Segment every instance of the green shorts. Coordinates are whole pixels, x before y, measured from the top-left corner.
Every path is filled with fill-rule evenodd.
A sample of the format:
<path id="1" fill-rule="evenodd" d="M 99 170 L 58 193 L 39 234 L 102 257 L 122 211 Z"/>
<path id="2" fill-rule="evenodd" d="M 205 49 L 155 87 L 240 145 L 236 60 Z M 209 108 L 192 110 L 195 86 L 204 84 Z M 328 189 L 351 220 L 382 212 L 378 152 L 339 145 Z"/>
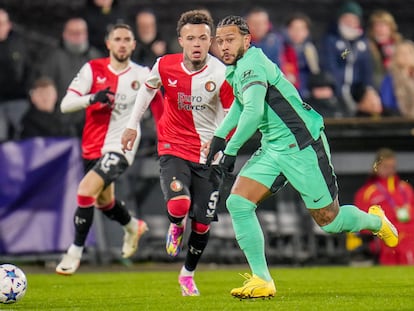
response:
<path id="1" fill-rule="evenodd" d="M 254 155 L 249 159 L 240 171 L 239 175 L 252 179 L 266 186 L 271 191 L 275 193 L 288 181 L 300 194 L 307 208 L 314 209 L 325 207 L 331 203 L 337 197 L 338 191 L 336 176 L 331 161 L 329 148 L 326 137 L 323 132 L 320 138 L 309 146 L 299 151 L 292 153 L 282 153 L 272 150 L 272 145 L 270 144 L 256 151 Z"/>

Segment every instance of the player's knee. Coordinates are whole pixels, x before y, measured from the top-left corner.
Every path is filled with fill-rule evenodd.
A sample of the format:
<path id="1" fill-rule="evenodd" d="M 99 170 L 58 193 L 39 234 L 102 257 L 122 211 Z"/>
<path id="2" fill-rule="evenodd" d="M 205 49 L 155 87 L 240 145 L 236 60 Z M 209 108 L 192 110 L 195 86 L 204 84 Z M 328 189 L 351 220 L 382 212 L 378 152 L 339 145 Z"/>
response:
<path id="1" fill-rule="evenodd" d="M 178 199 L 171 198 L 167 203 L 167 208 L 169 215 L 176 218 L 180 218 L 185 217 L 189 210 L 190 209 L 191 201 L 189 197 L 182 197 Z"/>
<path id="2" fill-rule="evenodd" d="M 210 227 L 210 225 L 200 223 L 196 221 L 192 221 L 192 231 L 196 232 L 198 234 L 205 234 L 209 231 Z"/>
<path id="3" fill-rule="evenodd" d="M 234 194 L 230 194 L 226 201 L 226 206 L 230 214 L 234 216 L 234 215 L 239 214 L 246 214 L 244 213 L 250 214 L 252 210 L 254 210 L 256 206 L 252 202 L 241 196 Z"/>

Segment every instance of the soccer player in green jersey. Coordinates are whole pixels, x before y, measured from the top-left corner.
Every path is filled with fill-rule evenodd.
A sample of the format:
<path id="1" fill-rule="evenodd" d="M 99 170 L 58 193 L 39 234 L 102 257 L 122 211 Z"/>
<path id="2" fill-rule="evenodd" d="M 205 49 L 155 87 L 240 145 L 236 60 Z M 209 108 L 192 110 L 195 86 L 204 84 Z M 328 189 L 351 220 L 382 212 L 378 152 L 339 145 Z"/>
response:
<path id="1" fill-rule="evenodd" d="M 228 16 L 218 23 L 216 37 L 221 59 L 227 65 L 226 78 L 233 88 L 235 97 L 232 107 L 220 126 L 216 130 L 210 145 L 204 147 L 209 150 L 207 162 L 210 164 L 220 150 L 224 153 L 220 161 L 220 166 L 224 174 L 232 172 L 237 154 L 241 147 L 258 129 L 262 133 L 261 146 L 242 168 L 226 201 L 226 206 L 231 216 L 237 240 L 248 261 L 252 274 L 245 274 L 246 280 L 243 286 L 230 291 L 232 295 L 241 298 L 271 297 L 275 295 L 276 289 L 268 269 L 265 256 L 264 237 L 255 212 L 257 204 L 279 189 L 288 182 L 299 192 L 310 213 L 320 227 L 328 233 L 355 232 L 366 229 L 379 236 L 388 246 L 395 247 L 398 243 L 398 232 L 388 220 L 379 206 L 372 206 L 367 214 L 352 205 L 339 206 L 337 181 L 330 158 L 329 146 L 325 136 L 323 118 L 310 106 L 303 102 L 294 86 L 285 78 L 279 68 L 266 57 L 260 49 L 250 46 L 251 37 L 245 20 L 238 16 Z M 227 143 L 225 139 L 230 131 L 236 126 L 236 130 Z"/>

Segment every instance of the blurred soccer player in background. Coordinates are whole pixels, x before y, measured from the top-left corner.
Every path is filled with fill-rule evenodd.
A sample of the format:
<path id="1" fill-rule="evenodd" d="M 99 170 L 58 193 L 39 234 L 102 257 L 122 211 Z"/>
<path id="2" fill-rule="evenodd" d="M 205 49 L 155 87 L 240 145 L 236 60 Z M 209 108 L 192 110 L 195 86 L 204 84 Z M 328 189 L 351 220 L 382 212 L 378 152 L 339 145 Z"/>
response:
<path id="1" fill-rule="evenodd" d="M 61 104 L 61 112 L 68 113 L 82 109 L 86 109 L 86 118 L 82 141 L 82 153 L 85 163 L 86 174 L 81 181 L 78 188 L 78 207 L 74 215 L 75 235 L 74 241 L 56 268 L 56 273 L 68 275 L 75 273 L 79 265 L 86 239 L 93 221 L 94 207 L 102 211 L 107 217 L 120 223 L 125 231 L 122 255 L 125 259 L 132 256 L 136 250 L 140 238 L 148 228 L 145 222 L 132 217 L 121 201 L 115 200 L 114 182 L 128 167 L 132 163 L 138 144 L 136 144 L 132 152 L 123 155 L 119 141 L 133 107 L 139 85 L 143 83 L 148 76 L 149 69 L 131 62 L 130 57 L 135 47 L 134 35 L 129 26 L 125 24 L 117 24 L 109 31 L 106 42 L 110 56 L 106 58 L 94 59 L 85 64 L 71 83 Z"/>
<path id="2" fill-rule="evenodd" d="M 218 198 L 217 186 L 210 181 L 215 175 L 206 164 L 206 158 L 200 149 L 203 144 L 211 139 L 215 129 L 222 120 L 233 99 L 232 89 L 225 80 L 225 66 L 216 58 L 208 54 L 212 39 L 213 25 L 212 19 L 201 11 L 189 11 L 181 15 L 177 25 L 178 41 L 184 52 L 177 54 L 171 54 L 160 57 L 153 67 L 149 77 L 138 93 L 134 110 L 122 137 L 122 145 L 125 150 L 132 150 L 137 136 L 137 127 L 144 112 L 159 88 L 163 86 L 165 90 L 164 112 L 158 124 L 158 153 L 160 157 L 160 181 L 170 221 L 166 244 L 167 253 L 173 257 L 177 256 L 182 248 L 183 238 L 187 216 L 191 217 L 191 233 L 189 237 L 187 255 L 178 279 L 183 296 L 198 296 L 199 292 L 193 278 L 196 267 L 208 242 L 210 222 L 216 219 L 215 209 Z"/>
<path id="3" fill-rule="evenodd" d="M 399 245 L 395 248 L 391 248 L 382 243 L 378 243 L 379 251 L 378 262 L 383 265 L 414 265 L 414 190 L 411 184 L 401 179 L 397 171 L 397 156 L 393 150 L 386 148 L 381 148 L 377 152 L 370 176 L 363 186 L 359 188 L 355 196 L 355 203 L 361 210 L 367 211 L 372 204 L 379 204 L 386 213 L 399 232 Z M 376 242 L 374 239 L 371 249 L 375 249 Z"/>
<path id="4" fill-rule="evenodd" d="M 261 146 L 241 170 L 226 201 L 226 206 L 231 215 L 236 238 L 247 259 L 253 275 L 245 273 L 246 280 L 242 287 L 231 289 L 231 295 L 241 298 L 272 297 L 277 292 L 266 262 L 264 236 L 255 212 L 257 205 L 288 182 L 299 192 L 307 208 L 318 225 L 327 233 L 352 232 L 368 229 L 381 238 L 389 247 L 395 247 L 398 243 L 398 233 L 378 205 L 371 206 L 368 213 L 363 212 L 353 205 L 339 206 L 337 182 L 330 159 L 329 146 L 325 135 L 322 116 L 303 101 L 294 87 L 283 75 L 278 67 L 266 57 L 260 49 L 250 46 L 251 38 L 246 20 L 238 16 L 228 16 L 218 23 L 216 38 L 222 61 L 227 65 L 226 78 L 233 88 L 236 97 L 230 110 L 223 122 L 216 130 L 210 146 L 207 165 L 220 150 L 224 153 L 220 161 L 220 168 L 226 175 L 233 171 L 236 157 L 241 147 L 258 129 L 262 135 Z M 225 138 L 236 125 L 237 129 L 226 144 Z"/>

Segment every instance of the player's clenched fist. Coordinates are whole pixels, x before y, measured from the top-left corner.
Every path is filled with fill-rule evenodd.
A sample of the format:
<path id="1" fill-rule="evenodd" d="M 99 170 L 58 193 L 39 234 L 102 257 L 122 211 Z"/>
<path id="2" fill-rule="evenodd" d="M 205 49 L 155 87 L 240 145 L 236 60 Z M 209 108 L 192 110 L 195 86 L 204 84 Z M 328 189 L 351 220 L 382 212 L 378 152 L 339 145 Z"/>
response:
<path id="1" fill-rule="evenodd" d="M 122 149 L 123 152 L 130 151 L 134 148 L 133 147 L 135 141 L 137 137 L 137 131 L 133 129 L 126 128 L 124 131 L 121 139 Z"/>
<path id="2" fill-rule="evenodd" d="M 110 87 L 106 87 L 108 88 L 99 91 L 91 96 L 89 101 L 91 105 L 92 104 L 99 102 L 112 106 L 114 103 L 115 97 L 115 93 L 111 91 L 110 92 Z"/>

